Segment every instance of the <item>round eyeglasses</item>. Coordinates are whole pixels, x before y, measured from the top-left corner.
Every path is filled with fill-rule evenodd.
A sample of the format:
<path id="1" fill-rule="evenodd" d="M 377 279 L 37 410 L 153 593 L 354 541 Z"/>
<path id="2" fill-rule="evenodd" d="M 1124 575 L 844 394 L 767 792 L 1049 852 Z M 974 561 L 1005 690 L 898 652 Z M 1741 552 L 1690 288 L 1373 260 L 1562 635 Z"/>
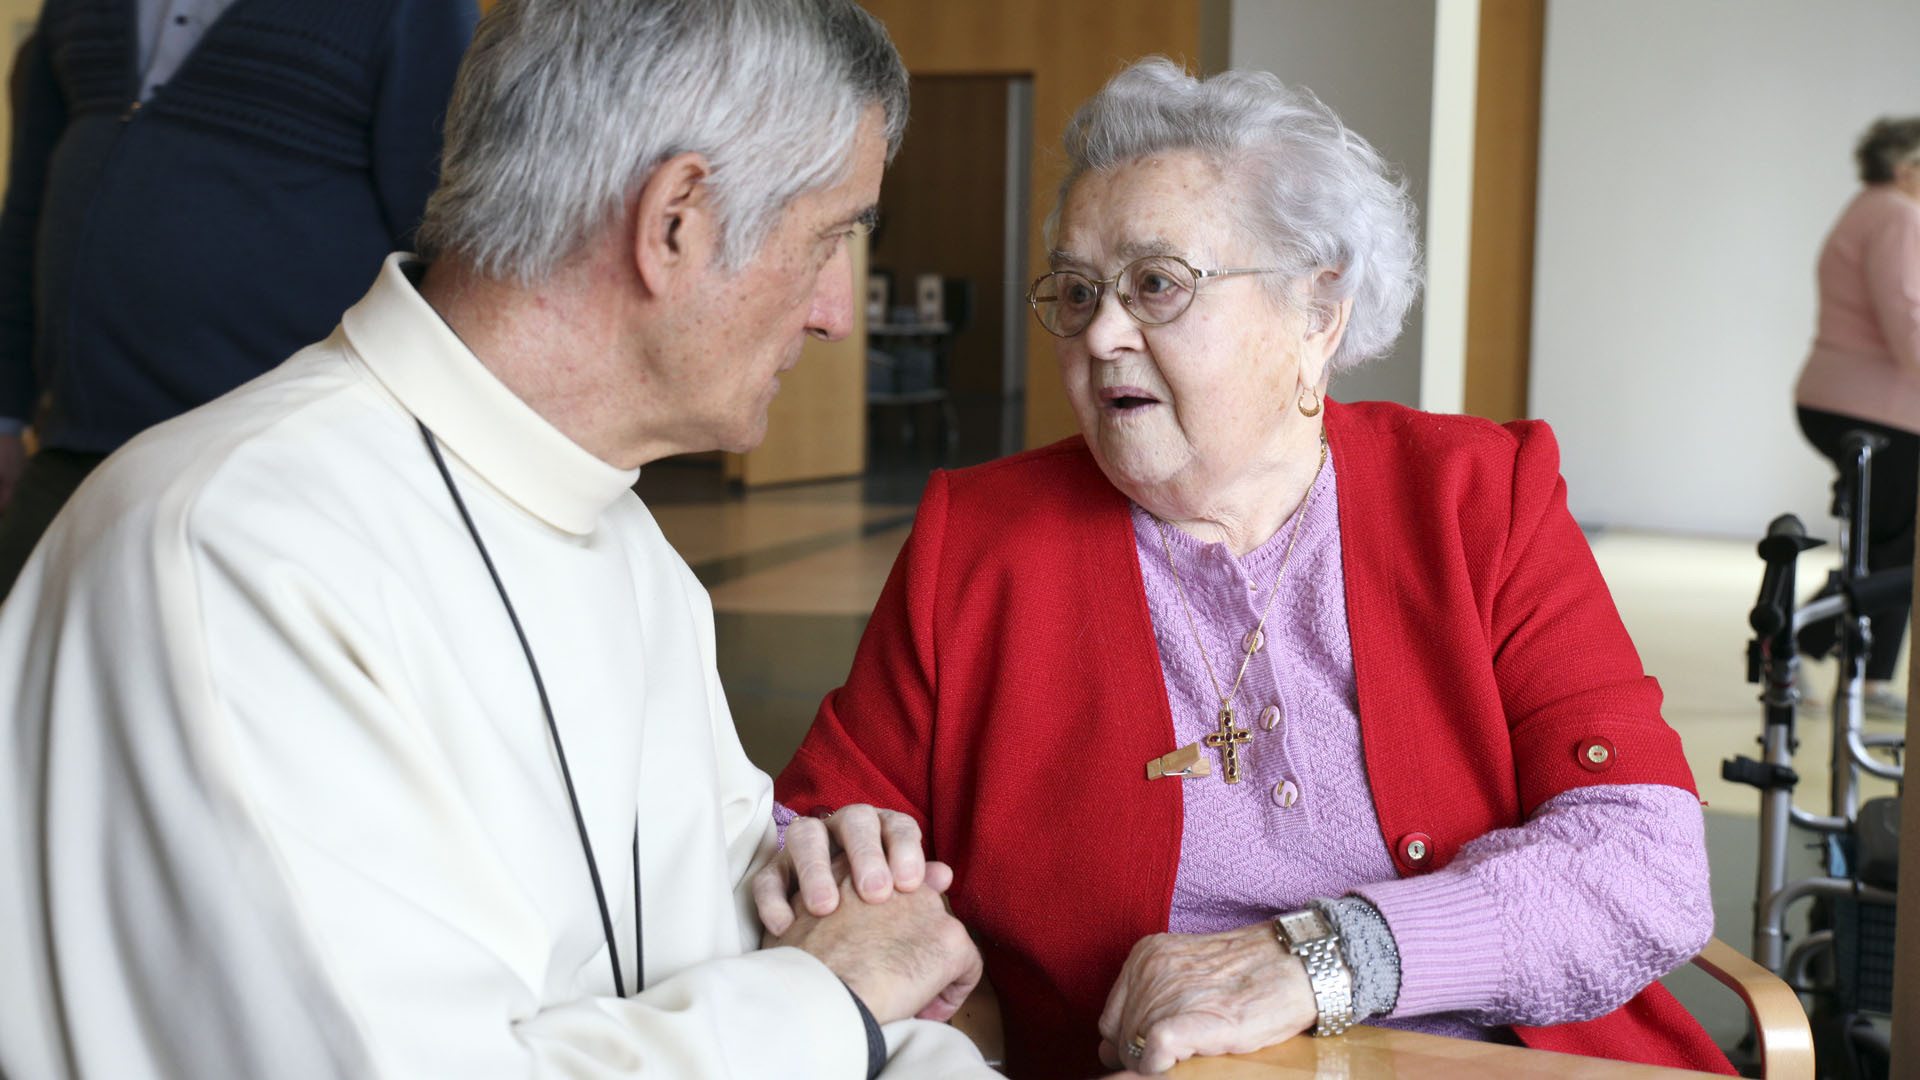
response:
<path id="1" fill-rule="evenodd" d="M 1112 285 L 1125 311 L 1140 325 L 1161 326 L 1178 319 L 1190 307 L 1199 281 L 1210 278 L 1281 272 L 1280 268 L 1234 268 L 1200 270 L 1175 255 L 1153 255 L 1134 260 L 1109 279 L 1094 279 L 1075 271 L 1054 271 L 1035 280 L 1028 290 L 1027 299 L 1042 327 L 1057 337 L 1073 337 L 1084 331 L 1097 313 L 1106 287 Z"/>

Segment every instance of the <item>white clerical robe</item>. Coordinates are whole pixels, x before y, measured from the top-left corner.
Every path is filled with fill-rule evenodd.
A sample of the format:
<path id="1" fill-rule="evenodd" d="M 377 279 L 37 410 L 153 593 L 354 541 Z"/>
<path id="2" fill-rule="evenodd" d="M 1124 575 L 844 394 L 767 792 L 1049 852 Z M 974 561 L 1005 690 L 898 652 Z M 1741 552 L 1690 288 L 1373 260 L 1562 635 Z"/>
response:
<path id="1" fill-rule="evenodd" d="M 99 468 L 52 527 L 0 615 L 0 1073 L 16 1078 L 419 1077 L 864 1077 L 865 1030 L 848 991 L 822 963 L 795 948 L 757 951 L 760 930 L 744 885 L 774 851 L 770 780 L 742 754 L 718 680 L 710 599 L 629 488 L 636 474 L 609 466 L 562 436 L 489 374 L 414 291 L 397 255 L 332 336 L 223 398 L 144 434 Z M 616 997 L 593 889 L 532 677 L 509 618 L 414 422 L 434 432 L 515 606 L 544 678 L 601 875 L 630 992 L 636 955 L 631 850 L 638 821 L 646 990 Z M 947 1026 L 914 1021 L 889 1026 L 890 1076 L 984 1075 L 970 1044 Z"/>

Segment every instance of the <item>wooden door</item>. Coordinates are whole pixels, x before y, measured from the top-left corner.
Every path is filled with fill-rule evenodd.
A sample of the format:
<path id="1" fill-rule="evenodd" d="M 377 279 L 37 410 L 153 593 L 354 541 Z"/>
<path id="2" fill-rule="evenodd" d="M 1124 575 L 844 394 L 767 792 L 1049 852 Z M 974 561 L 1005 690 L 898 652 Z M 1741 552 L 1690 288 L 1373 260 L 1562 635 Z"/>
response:
<path id="1" fill-rule="evenodd" d="M 741 455 L 726 455 L 726 475 L 749 486 L 844 477 L 863 473 L 866 463 L 866 317 L 864 301 L 868 259 L 866 238 L 857 236 L 849 241 L 854 289 L 855 330 L 844 340 L 832 343 L 809 339 L 798 365 L 781 376 L 781 389 L 769 409 L 767 436 L 759 447 Z"/>

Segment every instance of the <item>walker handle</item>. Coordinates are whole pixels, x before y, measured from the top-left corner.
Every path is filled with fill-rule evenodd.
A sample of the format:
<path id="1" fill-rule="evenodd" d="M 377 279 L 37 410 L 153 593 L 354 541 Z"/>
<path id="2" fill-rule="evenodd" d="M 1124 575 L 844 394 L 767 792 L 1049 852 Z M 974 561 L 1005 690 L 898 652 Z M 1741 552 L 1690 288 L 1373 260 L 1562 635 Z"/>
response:
<path id="1" fill-rule="evenodd" d="M 1750 627 L 1761 637 L 1771 637 L 1789 626 L 1793 596 L 1794 570 L 1799 553 L 1824 542 L 1807 537 L 1802 523 L 1794 514 L 1781 514 L 1770 523 L 1766 537 L 1758 543 L 1758 553 L 1767 566 L 1755 606 L 1749 616 Z"/>

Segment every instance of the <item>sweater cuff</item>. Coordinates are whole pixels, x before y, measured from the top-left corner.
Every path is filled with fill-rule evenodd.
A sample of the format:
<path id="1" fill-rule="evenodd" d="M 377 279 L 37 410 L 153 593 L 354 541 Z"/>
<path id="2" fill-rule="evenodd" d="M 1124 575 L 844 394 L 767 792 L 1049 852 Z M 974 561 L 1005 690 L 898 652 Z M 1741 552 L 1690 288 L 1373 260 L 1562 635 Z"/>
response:
<path id="1" fill-rule="evenodd" d="M 865 1031 L 868 1053 L 866 1080 L 875 1080 L 886 1066 L 888 1058 L 886 1039 L 877 1020 L 862 1000 L 842 980 L 860 1015 Z"/>
<path id="2" fill-rule="evenodd" d="M 1354 891 L 1374 905 L 1389 926 L 1398 954 L 1401 981 L 1392 1016 L 1407 1017 L 1447 1012 L 1486 1010 L 1493 1005 L 1504 984 L 1506 943 L 1495 920 L 1494 904 L 1483 886 L 1464 870 L 1441 872 L 1372 884 Z"/>
<path id="3" fill-rule="evenodd" d="M 772 819 L 776 829 L 777 850 L 784 850 L 785 835 L 787 828 L 799 815 L 783 804 L 776 801 L 772 811 Z"/>
<path id="4" fill-rule="evenodd" d="M 1391 930 L 1376 908 L 1362 897 L 1349 896 L 1336 899 L 1315 899 L 1309 906 L 1321 912 L 1339 935 L 1340 950 L 1353 976 L 1353 1022 L 1360 1023 L 1371 1017 L 1392 1013 L 1396 1002 L 1401 978 L 1397 947 Z"/>

